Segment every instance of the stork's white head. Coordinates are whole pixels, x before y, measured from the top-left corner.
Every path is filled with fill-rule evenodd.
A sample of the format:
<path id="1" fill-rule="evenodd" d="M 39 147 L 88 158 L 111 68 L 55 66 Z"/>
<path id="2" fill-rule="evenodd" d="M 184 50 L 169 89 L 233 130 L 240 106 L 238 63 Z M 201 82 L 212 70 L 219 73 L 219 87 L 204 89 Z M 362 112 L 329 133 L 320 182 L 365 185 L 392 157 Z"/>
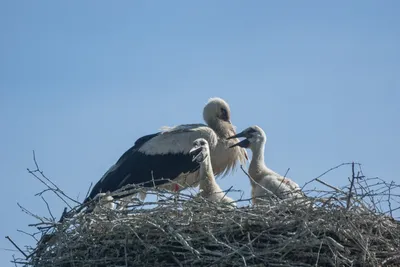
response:
<path id="1" fill-rule="evenodd" d="M 231 124 L 230 120 L 231 116 L 230 109 L 228 103 L 222 99 L 217 97 L 213 98 L 210 98 L 203 110 L 203 117 L 205 121 L 208 125 L 213 124 L 216 122 L 221 121 Z"/>
<path id="2" fill-rule="evenodd" d="M 193 143 L 193 147 L 189 152 L 189 154 L 193 156 L 192 162 L 193 161 L 195 161 L 199 163 L 203 162 L 209 155 L 209 146 L 207 140 L 203 138 L 197 138 Z"/>
<path id="3" fill-rule="evenodd" d="M 259 126 L 255 125 L 250 127 L 249 127 L 241 132 L 234 136 L 229 137 L 228 139 L 243 137 L 247 138 L 243 140 L 242 141 L 231 146 L 231 148 L 237 146 L 239 146 L 245 148 L 255 149 L 262 146 L 266 144 L 267 138 L 265 132 Z"/>

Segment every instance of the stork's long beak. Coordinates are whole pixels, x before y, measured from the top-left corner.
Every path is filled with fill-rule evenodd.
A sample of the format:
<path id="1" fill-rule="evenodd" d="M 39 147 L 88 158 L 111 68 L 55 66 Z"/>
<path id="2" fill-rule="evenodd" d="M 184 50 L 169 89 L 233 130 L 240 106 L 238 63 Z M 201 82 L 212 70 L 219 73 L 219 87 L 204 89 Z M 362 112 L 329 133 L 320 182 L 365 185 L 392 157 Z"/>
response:
<path id="1" fill-rule="evenodd" d="M 243 131 L 233 136 L 226 138 L 229 140 L 230 139 L 242 137 L 246 137 L 245 134 L 245 132 Z"/>
<path id="2" fill-rule="evenodd" d="M 247 139 L 246 139 L 242 140 L 242 141 L 235 144 L 229 147 L 229 148 L 233 148 L 234 147 L 239 146 L 243 148 L 248 148 L 250 145 L 250 141 Z"/>
<path id="3" fill-rule="evenodd" d="M 196 153 L 201 150 L 201 146 L 194 146 L 189 152 L 190 155 L 198 154 Z"/>
<path id="4" fill-rule="evenodd" d="M 250 144 L 249 140 L 247 139 L 246 139 L 242 140 L 242 141 L 235 144 L 229 147 L 230 148 L 232 148 L 238 146 L 245 148 L 248 148 Z M 230 139 L 243 137 L 247 137 L 245 131 L 243 131 L 233 136 L 227 138 L 228 140 Z"/>
<path id="5" fill-rule="evenodd" d="M 202 149 L 201 146 L 194 146 L 189 152 L 190 155 L 193 155 L 192 161 L 194 161 L 202 154 L 200 153 Z"/>

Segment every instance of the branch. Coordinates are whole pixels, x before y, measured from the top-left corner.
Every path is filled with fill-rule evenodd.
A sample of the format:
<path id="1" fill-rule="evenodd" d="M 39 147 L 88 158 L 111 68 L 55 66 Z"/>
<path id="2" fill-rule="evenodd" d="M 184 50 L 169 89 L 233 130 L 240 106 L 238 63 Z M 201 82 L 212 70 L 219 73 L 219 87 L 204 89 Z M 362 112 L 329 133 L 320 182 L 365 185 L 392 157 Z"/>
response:
<path id="1" fill-rule="evenodd" d="M 278 191 L 281 185 L 282 185 L 286 178 L 286 176 L 288 173 L 290 169 L 291 168 L 288 168 L 284 176 L 283 177 L 283 178 L 278 187 L 275 191 L 274 193 L 275 195 Z"/>
<path id="2" fill-rule="evenodd" d="M 308 182 L 305 183 L 301 189 L 303 190 L 303 188 L 312 182 L 320 178 L 326 174 L 345 165 L 349 165 L 353 163 L 342 163 L 336 166 L 331 168 L 323 173 L 317 177 L 313 179 Z"/>
<path id="3" fill-rule="evenodd" d="M 54 183 L 48 178 L 45 176 L 43 171 L 41 171 L 36 159 L 35 151 L 33 149 L 33 158 L 36 168 L 37 169 L 33 171 L 28 168 L 27 169 L 30 174 L 31 174 L 47 187 L 50 190 L 55 194 L 66 204 L 72 209 L 72 208 L 61 196 L 61 195 L 73 202 L 77 204 L 81 204 L 81 203 L 73 199 L 67 195 Z M 40 173 L 40 174 L 46 181 L 50 183 L 53 187 L 52 187 L 44 181 L 37 174 L 36 176 L 36 172 Z M 45 192 L 45 191 L 42 192 L 38 194 L 41 194 Z"/>
<path id="4" fill-rule="evenodd" d="M 352 177 L 350 186 L 347 200 L 346 210 L 348 210 L 350 207 L 352 194 L 352 190 L 354 185 L 354 182 L 356 178 L 355 176 L 354 165 L 354 161 L 352 164 Z"/>
<path id="5" fill-rule="evenodd" d="M 45 197 L 41 196 L 42 199 L 45 203 L 49 213 L 53 221 L 55 221 L 55 218 L 52 213 L 48 203 L 44 198 Z"/>
<path id="6" fill-rule="evenodd" d="M 251 181 L 252 181 L 266 191 L 271 197 L 275 199 L 280 199 L 268 189 L 261 185 L 252 178 L 244 169 L 242 165 L 240 167 L 241 169 L 250 180 Z"/>
<path id="7" fill-rule="evenodd" d="M 34 214 L 26 209 L 27 208 L 22 207 L 18 202 L 17 204 L 21 209 L 23 212 L 33 217 L 34 217 L 44 223 L 44 222 L 43 218 L 39 216 Z"/>
<path id="8" fill-rule="evenodd" d="M 35 234 L 41 233 L 42 232 L 38 232 L 34 234 L 30 234 L 24 231 L 17 229 L 18 232 L 25 234 L 32 237 L 37 243 L 38 241 L 38 240 L 35 236 Z"/>
<path id="9" fill-rule="evenodd" d="M 343 193 L 345 192 L 340 189 L 327 183 L 323 181 L 318 178 L 315 178 L 315 182 L 316 181 L 336 191 L 337 192 Z"/>
<path id="10" fill-rule="evenodd" d="M 24 255 L 27 260 L 28 257 L 25 253 L 25 252 L 20 249 L 13 241 L 9 236 L 4 237 L 9 240 L 14 246 L 16 248 Z"/>

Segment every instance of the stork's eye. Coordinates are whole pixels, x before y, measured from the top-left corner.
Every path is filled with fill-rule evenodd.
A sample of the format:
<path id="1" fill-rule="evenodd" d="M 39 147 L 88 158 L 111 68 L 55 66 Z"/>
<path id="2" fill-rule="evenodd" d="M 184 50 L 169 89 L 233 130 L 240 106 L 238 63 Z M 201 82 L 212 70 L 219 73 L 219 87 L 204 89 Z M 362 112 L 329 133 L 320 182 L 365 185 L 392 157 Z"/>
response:
<path id="1" fill-rule="evenodd" d="M 228 117 L 228 115 L 227 110 L 223 108 L 221 108 L 221 119 L 226 120 L 230 119 Z"/>
<path id="2" fill-rule="evenodd" d="M 249 134 L 254 133 L 257 131 L 253 128 L 249 128 L 248 132 Z"/>

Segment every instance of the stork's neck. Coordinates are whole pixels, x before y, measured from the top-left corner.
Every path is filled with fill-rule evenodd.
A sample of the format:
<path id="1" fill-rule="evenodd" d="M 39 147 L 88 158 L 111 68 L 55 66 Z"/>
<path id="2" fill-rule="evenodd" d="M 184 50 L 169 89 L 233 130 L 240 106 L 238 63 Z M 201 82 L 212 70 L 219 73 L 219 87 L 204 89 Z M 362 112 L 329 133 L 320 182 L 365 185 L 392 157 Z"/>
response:
<path id="1" fill-rule="evenodd" d="M 257 178 L 264 174 L 268 172 L 268 169 L 265 163 L 264 159 L 264 155 L 265 143 L 260 144 L 262 145 L 256 146 L 252 146 L 252 159 L 249 167 L 249 171 L 250 177 L 251 175 L 253 179 L 258 180 Z"/>
<path id="2" fill-rule="evenodd" d="M 208 191 L 212 190 L 215 186 L 216 182 L 215 183 L 215 178 L 213 172 L 211 161 L 209 155 L 200 165 L 200 189 L 202 189 L 206 191 Z"/>
<path id="3" fill-rule="evenodd" d="M 208 123 L 209 125 L 216 133 L 220 138 L 227 138 L 236 134 L 234 128 L 234 127 L 232 124 L 225 121 L 219 120 L 213 120 Z"/>

